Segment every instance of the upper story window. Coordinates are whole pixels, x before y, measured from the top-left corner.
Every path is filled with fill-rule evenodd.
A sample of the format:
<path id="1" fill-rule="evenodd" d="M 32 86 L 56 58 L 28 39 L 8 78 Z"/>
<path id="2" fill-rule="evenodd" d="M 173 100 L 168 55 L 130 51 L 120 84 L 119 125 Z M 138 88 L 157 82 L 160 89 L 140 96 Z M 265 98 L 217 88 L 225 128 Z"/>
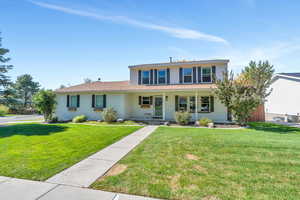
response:
<path id="1" fill-rule="evenodd" d="M 183 68 L 183 82 L 186 83 L 192 83 L 192 78 L 193 80 L 192 73 L 193 75 L 192 68 Z"/>
<path id="2" fill-rule="evenodd" d="M 98 108 L 103 108 L 104 107 L 103 102 L 103 95 L 95 95 L 95 107 Z"/>
<path id="3" fill-rule="evenodd" d="M 150 71 L 142 71 L 142 84 L 150 84 Z"/>
<path id="4" fill-rule="evenodd" d="M 77 96 L 76 95 L 72 95 L 71 97 L 70 95 L 70 107 L 73 108 L 77 107 Z"/>
<path id="5" fill-rule="evenodd" d="M 205 82 L 209 83 L 212 82 L 212 68 L 210 67 L 204 67 L 206 68 L 202 68 L 202 82 L 206 83 Z"/>
<path id="6" fill-rule="evenodd" d="M 160 70 L 158 70 L 157 74 L 158 72 L 158 84 L 165 84 L 166 82 L 166 70 L 164 69 Z"/>

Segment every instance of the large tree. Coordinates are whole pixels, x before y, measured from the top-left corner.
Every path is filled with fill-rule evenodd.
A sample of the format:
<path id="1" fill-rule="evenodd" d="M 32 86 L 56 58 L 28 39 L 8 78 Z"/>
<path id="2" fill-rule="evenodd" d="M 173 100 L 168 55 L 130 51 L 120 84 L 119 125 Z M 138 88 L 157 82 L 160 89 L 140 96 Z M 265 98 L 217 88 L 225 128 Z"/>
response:
<path id="1" fill-rule="evenodd" d="M 8 52 L 9 54 L 9 50 L 5 48 L 2 48 L 2 39 L 0 36 L 0 103 L 5 103 L 6 101 L 5 96 L 4 92 L 5 93 L 7 88 L 11 83 L 10 77 L 7 75 L 8 71 L 12 69 L 14 67 L 11 65 L 7 64 L 10 60 L 11 59 L 5 56 Z"/>
<path id="2" fill-rule="evenodd" d="M 26 107 L 31 106 L 32 98 L 35 93 L 39 91 L 40 85 L 38 82 L 33 81 L 33 80 L 32 76 L 28 74 L 23 74 L 25 75 L 18 76 L 16 81 L 13 85 L 18 97 L 20 98 L 23 103 L 24 107 Z"/>
<path id="3" fill-rule="evenodd" d="M 232 72 L 229 74 L 228 72 L 224 73 L 224 77 L 223 80 L 217 80 L 216 84 L 217 88 L 214 92 L 220 101 L 231 111 L 233 116 L 235 120 L 241 124 L 245 124 L 250 117 L 253 112 L 259 105 L 264 103 L 266 98 L 270 93 L 269 88 L 274 71 L 273 66 L 268 63 L 268 61 L 263 62 L 259 61 L 257 65 L 255 61 L 251 61 L 247 67 L 243 70 L 241 74 L 235 78 Z"/>

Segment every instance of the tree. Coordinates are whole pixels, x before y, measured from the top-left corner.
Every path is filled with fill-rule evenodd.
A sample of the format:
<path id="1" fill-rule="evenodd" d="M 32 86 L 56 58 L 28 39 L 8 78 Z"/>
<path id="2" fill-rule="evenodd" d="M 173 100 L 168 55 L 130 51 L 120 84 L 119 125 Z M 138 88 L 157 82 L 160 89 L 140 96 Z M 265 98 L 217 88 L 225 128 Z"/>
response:
<path id="1" fill-rule="evenodd" d="M 49 122 L 52 118 L 55 107 L 57 102 L 56 101 L 56 97 L 55 93 L 51 90 L 48 90 L 42 89 L 33 96 L 33 102 L 36 109 L 44 115 L 44 118 L 46 122 Z"/>
<path id="2" fill-rule="evenodd" d="M 249 65 L 245 67 L 245 68 L 242 72 L 241 76 L 245 79 L 244 81 L 256 88 L 255 92 L 260 98 L 261 104 L 263 104 L 272 91 L 273 90 L 269 90 L 275 70 L 273 65 L 270 65 L 268 61 L 260 61 L 257 63 L 254 61 L 250 61 Z"/>
<path id="3" fill-rule="evenodd" d="M 22 100 L 24 107 L 27 107 L 31 105 L 33 95 L 39 90 L 40 86 L 41 85 L 37 82 L 34 82 L 32 76 L 28 74 L 23 74 L 25 75 L 18 76 L 16 81 L 13 85 L 13 86 L 16 91 L 18 97 Z"/>
<path id="4" fill-rule="evenodd" d="M 61 84 L 59 88 L 60 89 L 66 88 L 66 86 L 62 84 Z"/>
<path id="5" fill-rule="evenodd" d="M 84 81 L 84 83 L 91 83 L 93 81 L 89 78 L 85 78 Z"/>
<path id="6" fill-rule="evenodd" d="M 2 44 L 2 39 L 0 36 L 0 103 L 5 103 L 6 99 L 5 98 L 4 93 L 6 89 L 11 83 L 10 77 L 5 74 L 9 73 L 7 72 L 13 68 L 13 66 L 11 65 L 7 65 L 6 63 L 10 61 L 10 58 L 5 57 L 5 54 L 9 53 L 9 50 L 4 48 L 1 48 Z"/>

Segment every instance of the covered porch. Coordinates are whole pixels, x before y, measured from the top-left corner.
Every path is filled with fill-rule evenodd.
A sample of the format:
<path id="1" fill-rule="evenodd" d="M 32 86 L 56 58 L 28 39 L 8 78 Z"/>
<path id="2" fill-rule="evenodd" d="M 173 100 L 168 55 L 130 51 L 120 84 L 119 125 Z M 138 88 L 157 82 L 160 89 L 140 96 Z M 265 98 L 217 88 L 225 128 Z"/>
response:
<path id="1" fill-rule="evenodd" d="M 226 107 L 222 104 L 212 95 L 211 90 L 198 90 L 196 91 L 181 91 L 149 92 L 145 92 L 131 93 L 127 94 L 126 98 L 125 107 L 126 118 L 133 120 L 156 120 L 171 121 L 175 121 L 174 116 L 176 111 L 186 111 L 191 113 L 192 119 L 194 121 L 199 119 L 205 117 L 209 118 L 217 122 L 227 122 L 227 111 Z"/>

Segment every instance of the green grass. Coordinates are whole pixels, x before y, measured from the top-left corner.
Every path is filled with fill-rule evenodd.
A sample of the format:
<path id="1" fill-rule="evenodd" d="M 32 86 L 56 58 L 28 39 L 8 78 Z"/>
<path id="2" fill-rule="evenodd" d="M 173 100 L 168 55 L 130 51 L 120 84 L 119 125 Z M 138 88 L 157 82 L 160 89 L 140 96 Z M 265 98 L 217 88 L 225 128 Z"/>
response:
<path id="1" fill-rule="evenodd" d="M 91 188 L 168 199 L 198 200 L 203 198 L 208 199 L 251 199 L 255 200 L 264 199 L 276 200 L 289 199 L 300 199 L 300 129 L 271 124 L 257 123 L 252 123 L 250 129 L 233 130 L 196 128 L 179 128 L 161 127 L 128 155 L 118 163 L 128 166 L 126 170 L 120 174 L 113 176 L 108 176 L 94 183 Z M 196 160 L 188 159 L 186 154 L 192 154 Z"/>
<path id="2" fill-rule="evenodd" d="M 44 180 L 69 167 L 90 155 L 107 146 L 115 142 L 125 136 L 139 129 L 141 127 L 124 127 L 126 126 L 106 127 L 71 124 L 55 124 L 51 125 L 41 124 L 16 124 L 5 127 L 0 127 L 0 176 L 5 176 L 28 179 L 35 180 Z"/>
<path id="3" fill-rule="evenodd" d="M 132 121 L 116 122 L 110 122 L 112 123 L 105 122 L 89 121 L 85 122 L 84 123 L 99 125 L 139 125 L 139 123 Z"/>

